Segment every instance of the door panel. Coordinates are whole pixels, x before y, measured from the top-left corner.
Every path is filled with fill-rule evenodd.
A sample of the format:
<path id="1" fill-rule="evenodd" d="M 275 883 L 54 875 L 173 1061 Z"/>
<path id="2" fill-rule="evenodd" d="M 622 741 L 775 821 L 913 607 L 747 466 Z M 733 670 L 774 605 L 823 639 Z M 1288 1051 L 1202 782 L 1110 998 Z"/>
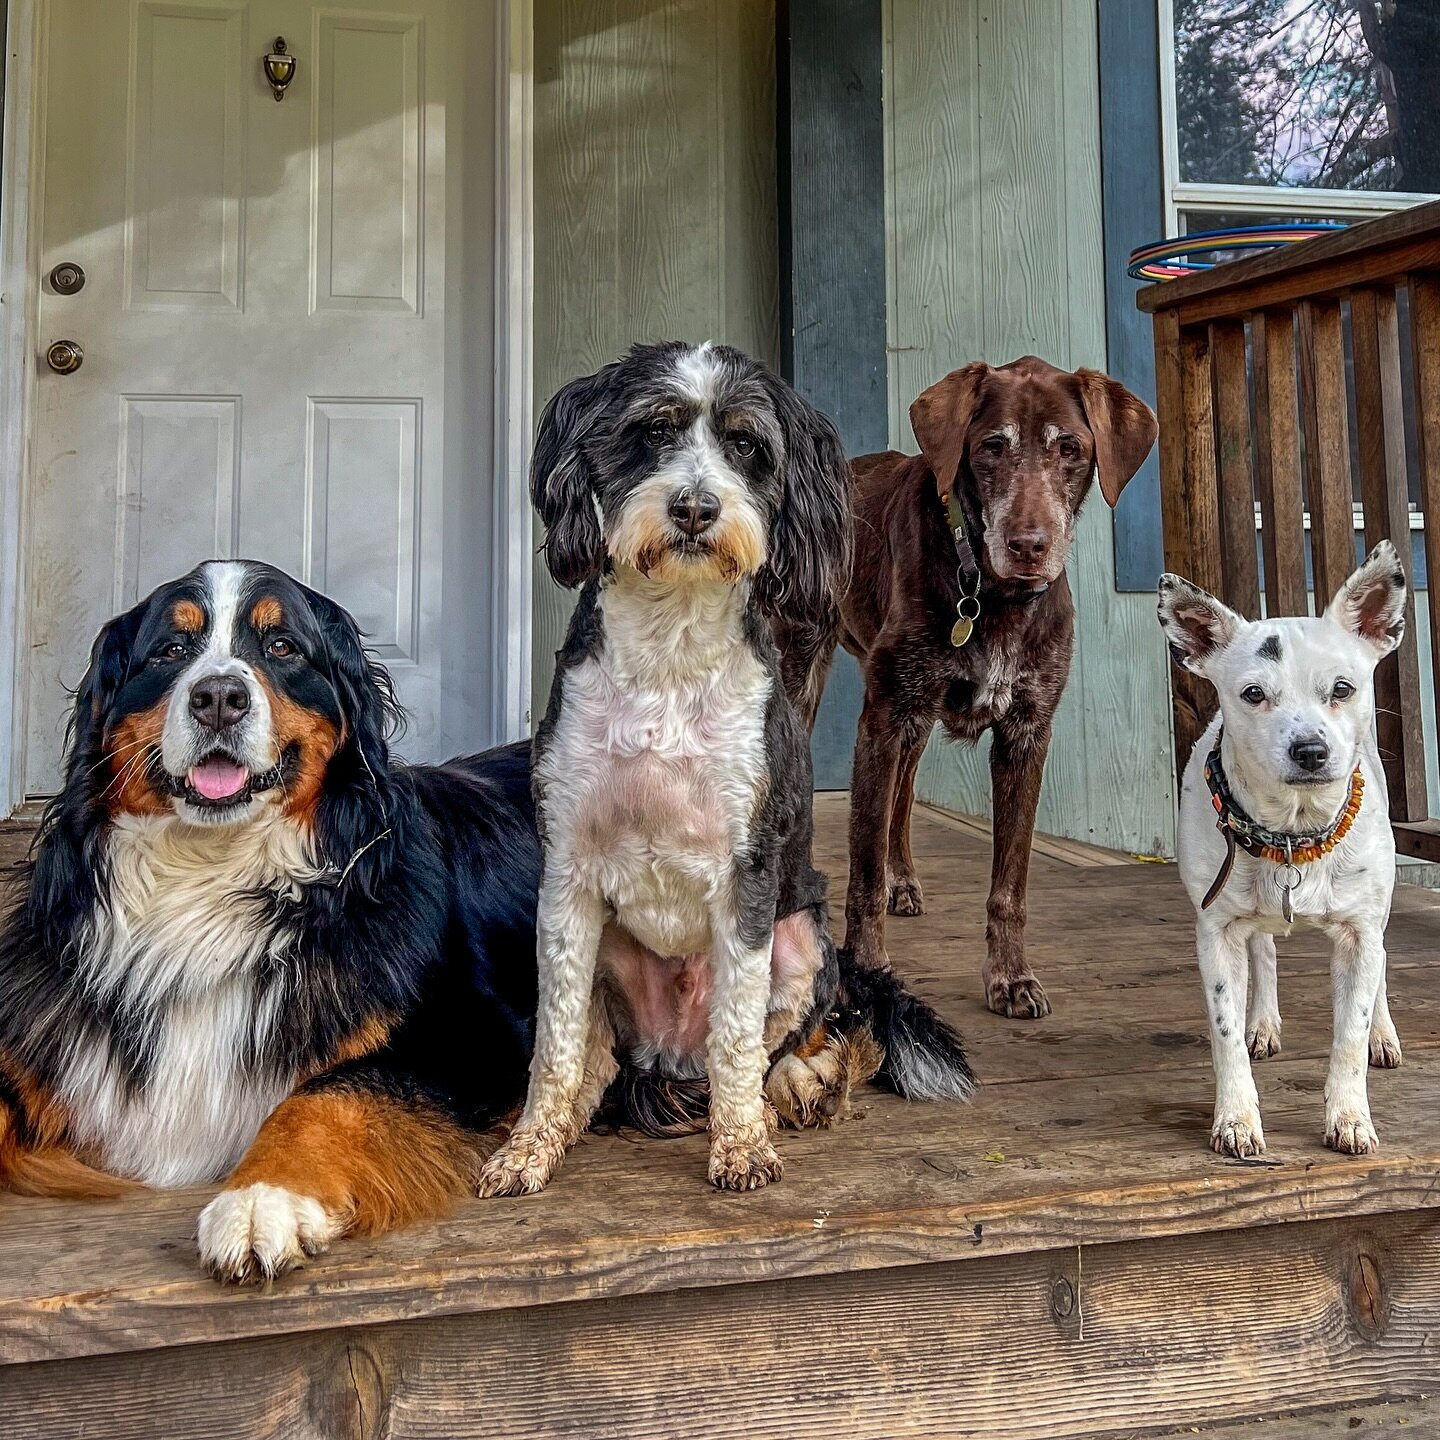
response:
<path id="1" fill-rule="evenodd" d="M 206 558 L 242 555 L 273 561 L 351 608 L 392 672 L 410 716 L 406 752 L 425 759 L 488 741 L 489 715 L 474 704 L 476 679 L 446 670 L 445 593 L 456 625 L 471 625 L 487 602 L 483 564 L 443 586 L 446 513 L 485 514 L 491 474 L 482 420 L 446 415 L 446 391 L 470 401 L 492 372 L 488 319 L 448 273 L 462 245 L 483 264 L 493 247 L 488 196 L 465 167 L 488 174 L 495 110 L 471 103 L 459 59 L 493 10 L 456 0 L 360 0 L 341 9 L 294 0 L 49 0 L 41 274 L 63 259 L 83 265 L 88 283 L 75 295 L 41 292 L 41 346 L 64 336 L 83 345 L 84 365 L 66 377 L 41 369 L 34 398 L 29 491 L 30 639 L 26 780 L 30 794 L 54 790 L 65 715 L 95 632 L 110 615 Z M 280 34 L 299 61 L 296 79 L 279 105 L 262 77 L 260 58 Z M 451 701 L 442 738 L 442 699 L 463 693 L 474 720 Z M 452 339 L 462 325 L 488 338 L 462 347 Z M 475 663 L 474 633 L 450 649 Z"/>

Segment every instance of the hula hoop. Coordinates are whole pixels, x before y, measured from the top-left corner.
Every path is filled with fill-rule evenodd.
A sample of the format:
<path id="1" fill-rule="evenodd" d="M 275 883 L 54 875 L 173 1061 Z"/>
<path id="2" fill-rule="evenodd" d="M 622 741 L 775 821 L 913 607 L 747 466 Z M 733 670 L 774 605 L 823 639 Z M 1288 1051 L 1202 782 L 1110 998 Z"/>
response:
<path id="1" fill-rule="evenodd" d="M 1197 232 L 1144 245 L 1131 252 L 1127 271 L 1128 277 L 1138 280 L 1163 281 L 1214 268 L 1214 264 L 1187 260 L 1188 256 L 1197 253 L 1242 249 L 1268 249 L 1296 243 L 1346 228 L 1342 222 L 1299 223 L 1295 222 Z"/>

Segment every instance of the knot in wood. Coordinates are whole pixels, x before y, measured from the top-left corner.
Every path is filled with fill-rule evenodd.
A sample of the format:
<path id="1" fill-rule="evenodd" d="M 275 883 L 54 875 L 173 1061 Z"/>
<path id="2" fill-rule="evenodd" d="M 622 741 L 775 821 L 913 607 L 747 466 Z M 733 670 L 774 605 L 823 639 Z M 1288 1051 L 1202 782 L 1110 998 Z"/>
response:
<path id="1" fill-rule="evenodd" d="M 1073 1314 L 1075 1307 L 1075 1295 L 1073 1287 L 1067 1277 L 1056 1277 L 1052 1285 L 1050 1300 L 1052 1312 L 1057 1319 L 1066 1320 Z"/>
<path id="2" fill-rule="evenodd" d="M 1369 1250 L 1361 1249 L 1355 1255 L 1349 1268 L 1348 1281 L 1348 1297 L 1350 1313 L 1356 1329 L 1362 1337 L 1368 1340 L 1376 1340 L 1383 1334 L 1388 1318 L 1388 1307 L 1383 1277 L 1378 1259 Z"/>

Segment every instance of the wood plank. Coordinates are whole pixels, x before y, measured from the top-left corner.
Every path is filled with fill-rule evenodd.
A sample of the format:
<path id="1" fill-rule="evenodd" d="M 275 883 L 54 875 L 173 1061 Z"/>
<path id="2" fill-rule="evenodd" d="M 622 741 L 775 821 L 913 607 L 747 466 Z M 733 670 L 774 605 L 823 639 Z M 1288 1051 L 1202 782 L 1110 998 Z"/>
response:
<path id="1" fill-rule="evenodd" d="M 1305 441 L 1305 468 L 1317 613 L 1322 610 L 1355 568 L 1355 556 L 1343 326 L 1339 301 L 1327 299 L 1307 300 L 1300 308 L 1300 356 L 1302 407 Z"/>
<path id="2" fill-rule="evenodd" d="M 1435 1384 L 1430 1342 L 1440 1322 L 1440 1230 L 1433 1213 L 1294 1225 L 1224 1237 L 1203 1234 L 1134 1245 L 1071 1246 L 1052 1254 L 764 1283 L 187 1348 L 182 1351 L 34 1365 L 6 1374 L 3 1404 L 29 1440 L 278 1436 L 285 1440 L 402 1435 L 411 1440 L 665 1435 L 686 1440 L 725 1434 L 833 1434 L 865 1440 L 902 1436 L 997 1435 L 1030 1440 L 1126 1435 L 1162 1423 L 1192 1426 L 1327 1401 L 1352 1403 L 1425 1392 Z"/>
<path id="3" fill-rule="evenodd" d="M 1224 580 L 1223 599 L 1235 610 L 1250 619 L 1259 619 L 1260 611 L 1254 480 L 1252 462 L 1250 407 L 1245 325 L 1241 320 L 1218 321 L 1210 327 L 1219 486 L 1219 526 Z"/>
<path id="4" fill-rule="evenodd" d="M 1125 866 L 1137 863 L 1130 855 L 1062 837 L 1046 835 L 1036 832 L 1032 848 L 1034 853 L 1058 860 L 1066 864 L 1082 868 Z M 993 839 L 993 826 L 990 820 L 981 816 L 956 814 L 919 801 L 918 806 L 938 825 L 961 829 L 987 841 Z"/>
<path id="5" fill-rule="evenodd" d="M 1395 544 L 1409 573 L 1410 566 L 1408 480 L 1401 382 L 1401 359 L 1396 297 L 1393 286 L 1356 289 L 1350 298 L 1359 470 L 1367 551 L 1386 538 Z M 1413 586 L 1407 594 L 1405 639 L 1397 651 L 1380 662 L 1374 676 L 1378 746 L 1386 774 L 1392 820 L 1417 821 L 1428 817 L 1424 729 Z"/>
<path id="6" fill-rule="evenodd" d="M 1316 295 L 1403 274 L 1407 270 L 1440 267 L 1440 201 L 1432 201 L 1290 247 L 1280 248 L 1141 289 L 1135 300 L 1140 310 L 1152 313 L 1174 309 L 1183 325 L 1297 301 Z"/>
<path id="7" fill-rule="evenodd" d="M 1266 611 L 1271 616 L 1302 616 L 1308 613 L 1302 483 L 1299 437 L 1299 402 L 1295 355 L 1294 313 L 1289 308 L 1256 312 L 1250 325 L 1256 401 L 1255 411 L 1257 490 L 1262 516 Z"/>
<path id="8" fill-rule="evenodd" d="M 1394 826 L 1396 845 L 1400 853 L 1432 862 L 1440 863 L 1440 820 L 1428 820 L 1420 822 L 1401 823 Z"/>
<path id="9" fill-rule="evenodd" d="M 1440 694 L 1440 273 L 1413 274 L 1407 282 L 1412 346 L 1411 356 L 1416 418 L 1420 505 L 1424 518 L 1424 538 L 1427 569 L 1433 693 Z M 1425 858 L 1440 859 L 1440 855 L 1427 853 Z"/>

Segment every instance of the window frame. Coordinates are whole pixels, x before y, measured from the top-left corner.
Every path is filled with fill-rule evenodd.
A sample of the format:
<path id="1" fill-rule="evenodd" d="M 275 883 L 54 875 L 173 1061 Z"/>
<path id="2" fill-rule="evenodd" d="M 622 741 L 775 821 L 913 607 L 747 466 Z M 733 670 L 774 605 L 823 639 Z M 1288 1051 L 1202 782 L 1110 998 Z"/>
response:
<path id="1" fill-rule="evenodd" d="M 1319 188 L 1182 182 L 1179 174 L 1178 111 L 1175 84 L 1174 0 L 1158 0 L 1162 173 L 1166 234 L 1180 235 L 1181 212 L 1249 213 L 1321 219 L 1351 219 L 1372 218 L 1440 198 L 1432 193 L 1347 190 Z"/>

